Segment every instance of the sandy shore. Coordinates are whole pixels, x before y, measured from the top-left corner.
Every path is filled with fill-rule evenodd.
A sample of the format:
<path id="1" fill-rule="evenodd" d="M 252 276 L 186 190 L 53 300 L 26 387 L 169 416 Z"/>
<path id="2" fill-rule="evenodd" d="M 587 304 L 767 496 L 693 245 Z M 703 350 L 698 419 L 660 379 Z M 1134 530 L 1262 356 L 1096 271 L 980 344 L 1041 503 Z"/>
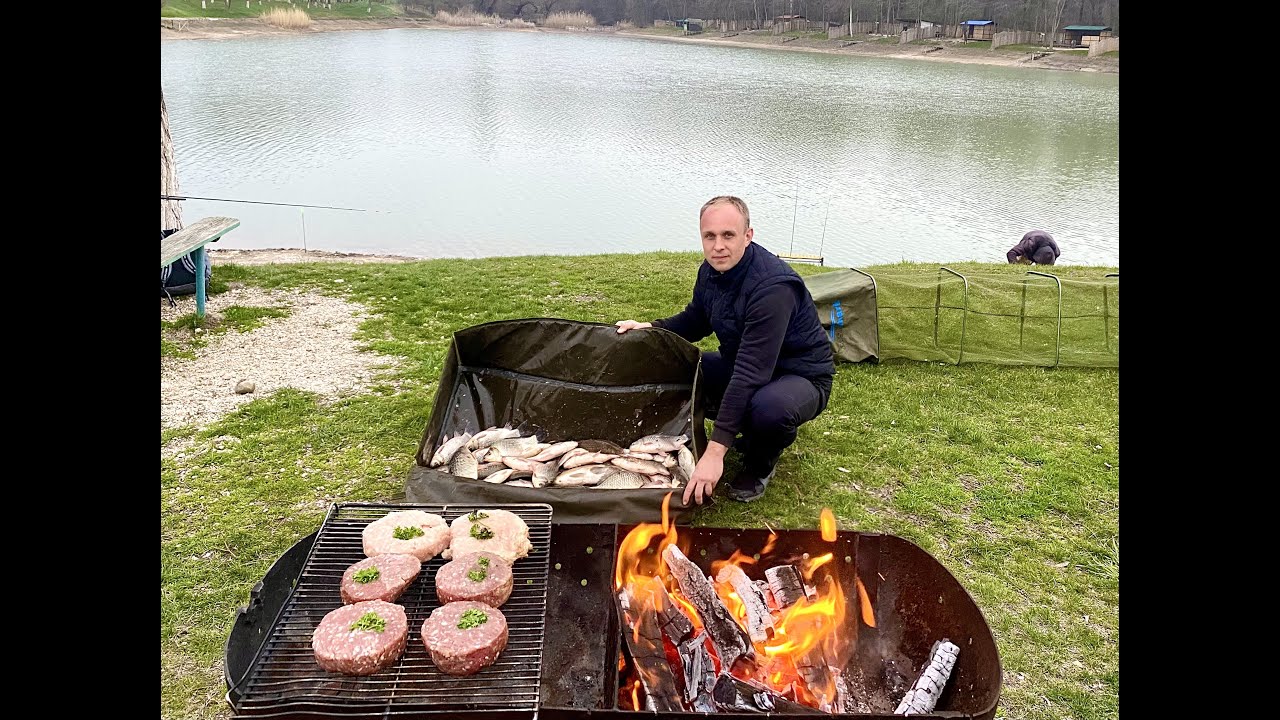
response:
<path id="1" fill-rule="evenodd" d="M 763 33 L 741 33 L 727 39 L 714 32 L 691 37 L 659 35 L 636 31 L 615 31 L 610 28 L 589 31 L 599 35 L 613 35 L 660 41 L 852 56 L 870 56 L 931 61 L 1088 72 L 1119 73 L 1119 59 L 1115 57 L 1091 57 L 1055 53 L 1032 61 L 1030 53 L 1009 53 L 966 47 L 956 41 L 940 41 L 936 43 L 899 45 L 890 43 L 862 42 L 842 47 L 842 42 L 804 38 L 781 44 L 778 37 Z M 206 39 L 230 39 L 249 36 L 399 28 L 412 28 L 442 31 L 563 33 L 568 31 L 539 28 L 534 30 L 509 28 L 447 26 L 426 19 L 400 18 L 360 20 L 348 19 L 316 19 L 308 30 L 284 30 L 253 18 L 162 18 L 161 40 Z"/>
<path id="2" fill-rule="evenodd" d="M 259 249 L 209 249 L 210 260 L 215 266 L 220 263 L 244 265 L 259 265 L 319 262 L 329 263 L 338 262 L 358 264 L 397 263 L 412 262 L 425 259 L 405 256 L 350 253 L 282 248 Z"/>

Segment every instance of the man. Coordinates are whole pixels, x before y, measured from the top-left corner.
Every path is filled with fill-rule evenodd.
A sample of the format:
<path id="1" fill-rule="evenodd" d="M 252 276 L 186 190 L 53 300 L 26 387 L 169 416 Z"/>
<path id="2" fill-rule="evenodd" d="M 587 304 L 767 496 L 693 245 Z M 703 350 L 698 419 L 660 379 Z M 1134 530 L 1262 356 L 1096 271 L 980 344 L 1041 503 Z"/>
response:
<path id="1" fill-rule="evenodd" d="M 1054 265 L 1060 254 L 1059 248 L 1050 234 L 1041 230 L 1033 230 L 1028 232 L 1022 237 L 1021 241 L 1007 252 L 1007 257 L 1009 264 L 1023 263 L 1021 264 Z"/>
<path id="2" fill-rule="evenodd" d="M 828 403 L 835 368 L 830 342 L 819 321 L 812 298 L 798 274 L 779 258 L 754 242 L 748 208 L 738 197 L 721 196 L 710 199 L 700 210 L 700 232 L 705 261 L 699 269 L 692 300 L 679 315 L 651 322 L 618 321 L 617 332 L 661 326 L 694 343 L 714 332 L 721 350 L 701 354 L 707 415 L 716 421 L 712 436 L 683 494 L 684 502 L 709 500 L 721 478 L 724 456 L 741 431 L 742 439 L 736 444 L 743 453 L 742 471 L 729 483 L 727 496 L 746 503 L 762 497 L 784 449 L 794 442 L 799 426 L 820 414 Z"/>

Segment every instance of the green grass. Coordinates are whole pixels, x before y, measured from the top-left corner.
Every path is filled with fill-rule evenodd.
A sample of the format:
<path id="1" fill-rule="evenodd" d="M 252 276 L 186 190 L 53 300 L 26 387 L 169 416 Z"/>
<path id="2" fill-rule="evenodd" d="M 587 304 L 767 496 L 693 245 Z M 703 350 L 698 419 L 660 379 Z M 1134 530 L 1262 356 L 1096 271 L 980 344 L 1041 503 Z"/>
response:
<path id="1" fill-rule="evenodd" d="M 198 323 L 196 313 L 189 313 L 171 321 L 161 321 L 161 356 L 194 359 L 197 349 L 205 347 L 210 336 L 222 334 L 230 331 L 249 332 L 263 324 L 266 319 L 286 317 L 290 312 L 287 308 L 229 306 L 216 315 L 207 314 L 203 323 Z M 210 282 L 211 287 L 225 290 L 226 281 L 220 277 L 216 283 Z"/>
<path id="2" fill-rule="evenodd" d="M 1102 57 L 1113 57 L 1118 59 L 1119 55 L 1119 50 L 1109 51 L 1105 52 L 1100 55 Z"/>
<path id="3" fill-rule="evenodd" d="M 1046 50 L 1045 44 L 1023 43 L 1002 45 L 994 49 L 997 51 L 1007 51 L 1020 53 L 1035 52 L 1042 52 Z"/>
<path id="4" fill-rule="evenodd" d="M 821 507 L 832 507 L 843 529 L 893 533 L 919 544 L 947 567 L 974 597 L 996 636 L 1006 677 L 998 714 L 1027 720 L 1118 718 L 1119 369 L 1030 367 L 891 361 L 876 365 L 841 365 L 827 412 L 801 428 L 799 440 L 785 453 L 766 499 L 747 505 L 721 501 L 697 515 L 698 525 L 814 527 Z M 256 398 L 209 427 L 162 430 L 161 510 L 162 588 L 161 592 L 162 718 L 227 717 L 220 660 L 237 609 L 274 561 L 300 538 L 316 529 L 333 501 L 397 501 L 426 423 L 451 331 L 491 320 L 544 316 L 606 322 L 666 316 L 686 304 L 699 258 L 691 253 L 651 253 L 640 255 L 443 260 L 397 265 L 218 265 L 214 276 L 267 288 L 299 288 L 346 296 L 371 308 L 356 338 L 369 349 L 407 361 L 368 393 L 334 401 L 291 389 Z M 952 268 L 984 281 L 992 303 L 1003 302 L 1026 268 L 959 263 Z M 902 264 L 868 269 L 879 277 L 936 277 L 936 266 Z M 1064 278 L 1097 278 L 1106 268 L 1053 267 Z M 891 324 L 883 342 L 916 336 Z M 918 291 L 906 282 L 883 293 Z M 804 275 L 824 270 L 801 265 Z"/>
<path id="5" fill-rule="evenodd" d="M 1085 49 L 1086 50 L 1055 50 L 1055 52 L 1065 55 L 1082 56 L 1087 56 L 1089 50 Z"/>
<path id="6" fill-rule="evenodd" d="M 341 18 L 362 19 L 394 17 L 404 15 L 403 8 L 398 4 L 376 0 L 372 3 L 360 0 L 353 2 L 333 2 L 332 10 L 321 7 L 307 7 L 305 0 L 296 0 L 293 4 L 272 0 L 259 4 L 259 0 L 251 0 L 250 7 L 246 8 L 244 0 L 231 0 L 229 8 L 225 6 L 224 0 L 207 0 L 207 9 L 202 9 L 200 0 L 167 0 L 161 12 L 161 17 L 209 17 L 256 18 L 272 7 L 295 7 L 303 10 L 314 19 L 329 18 Z"/>
<path id="7" fill-rule="evenodd" d="M 685 32 L 681 28 L 664 26 L 660 27 L 648 26 L 650 27 L 639 27 L 632 30 L 624 31 L 628 33 L 661 36 L 684 36 Z"/>

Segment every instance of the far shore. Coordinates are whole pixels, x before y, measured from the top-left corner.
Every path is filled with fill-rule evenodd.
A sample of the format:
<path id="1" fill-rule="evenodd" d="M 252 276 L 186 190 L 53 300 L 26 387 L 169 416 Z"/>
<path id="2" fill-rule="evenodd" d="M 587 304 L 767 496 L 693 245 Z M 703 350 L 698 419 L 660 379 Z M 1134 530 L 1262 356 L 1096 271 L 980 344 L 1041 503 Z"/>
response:
<path id="1" fill-rule="evenodd" d="M 291 35 L 321 32 L 407 28 L 441 31 L 485 31 L 563 33 L 583 33 L 720 46 L 853 56 L 869 56 L 943 62 L 1119 74 L 1118 57 L 1088 57 L 1057 52 L 1032 60 L 1030 53 L 1005 52 L 965 47 L 954 41 L 940 41 L 921 44 L 896 44 L 865 41 L 845 46 L 843 40 L 826 40 L 802 38 L 781 45 L 779 37 L 761 33 L 740 33 L 732 37 L 723 37 L 717 31 L 690 36 L 654 34 L 645 30 L 616 30 L 609 28 L 570 31 L 545 28 L 530 29 L 450 26 L 432 20 L 399 17 L 367 20 L 347 19 L 314 19 L 310 28 L 303 30 L 281 29 L 256 18 L 162 18 L 161 40 L 213 39 L 221 40 L 264 35 Z"/>

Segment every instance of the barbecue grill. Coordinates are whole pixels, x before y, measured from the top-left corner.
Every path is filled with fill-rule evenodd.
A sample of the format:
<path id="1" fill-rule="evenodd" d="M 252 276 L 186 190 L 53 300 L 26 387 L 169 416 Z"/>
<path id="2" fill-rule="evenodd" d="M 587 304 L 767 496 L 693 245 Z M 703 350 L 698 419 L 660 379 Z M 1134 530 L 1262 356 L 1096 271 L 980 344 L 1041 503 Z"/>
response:
<path id="1" fill-rule="evenodd" d="M 333 505 L 315 538 L 297 575 L 291 579 L 268 577 L 263 586 L 296 581 L 264 636 L 257 651 L 246 667 L 232 666 L 230 658 L 235 632 L 228 644 L 229 697 L 238 717 L 279 716 L 336 716 L 379 717 L 401 714 L 459 717 L 462 713 L 482 712 L 484 718 L 533 718 L 538 708 L 546 609 L 551 508 L 547 505 L 507 505 L 502 507 L 522 517 L 530 528 L 531 553 L 513 565 L 513 594 L 501 609 L 508 623 L 510 641 L 495 663 L 472 677 L 454 677 L 438 671 L 421 641 L 420 627 L 433 610 L 441 605 L 430 580 L 446 561 L 439 557 L 424 563 L 421 575 L 396 602 L 406 608 L 410 636 L 403 656 L 388 668 L 366 677 L 348 677 L 324 671 L 316 664 L 311 645 L 311 633 L 327 613 L 343 605 L 338 591 L 344 569 L 364 558 L 361 533 L 366 525 L 396 510 L 417 509 L 442 516 L 448 522 L 483 506 L 384 505 L 354 503 Z M 264 603 L 256 611 L 265 616 L 272 610 Z M 296 567 L 296 552 L 293 559 L 280 570 Z M 236 657 L 241 663 L 246 655 L 240 648 Z"/>
<path id="2" fill-rule="evenodd" d="M 532 534 L 536 550 L 530 559 L 546 558 L 546 566 L 526 560 L 516 564 L 516 588 L 545 566 L 545 634 L 522 638 L 516 627 L 530 627 L 528 620 L 512 621 L 511 646 L 496 665 L 470 678 L 448 678 L 433 671 L 413 631 L 427 613 L 410 610 L 410 649 L 418 642 L 417 656 L 406 653 L 402 675 L 420 682 L 414 696 L 383 689 L 378 703 L 388 717 L 410 708 L 400 705 L 401 699 L 448 700 L 450 717 L 483 719 L 533 714 L 549 720 L 595 717 L 652 719 L 655 713 L 631 710 L 625 687 L 629 664 L 613 596 L 614 568 L 619 544 L 632 526 L 606 524 L 550 525 L 548 555 L 546 535 Z M 775 553 L 834 553 L 847 597 L 854 597 L 854 577 L 860 579 L 878 620 L 876 627 L 858 626 L 854 653 L 843 670 L 849 696 L 842 713 L 827 714 L 807 708 L 793 718 L 892 718 L 895 706 L 920 673 L 935 643 L 946 638 L 960 648 L 957 661 L 934 712 L 916 718 L 994 718 L 1003 675 L 994 638 L 976 603 L 945 567 L 917 545 L 893 535 L 843 531 L 833 543 L 823 541 L 818 530 L 778 530 Z M 265 687 L 261 673 L 247 664 L 279 609 L 282 592 L 296 577 L 300 588 L 310 580 L 297 559 L 325 541 L 324 527 L 317 539 L 304 538 L 271 568 L 237 618 L 227 643 L 228 698 L 240 715 L 305 709 L 313 715 L 341 715 L 352 709 L 357 690 L 345 689 L 346 696 L 311 688 L 306 708 L 283 706 L 262 696 L 278 686 Z M 680 527 L 681 545 L 688 537 L 689 559 L 710 575 L 712 561 L 728 559 L 735 550 L 747 555 L 760 552 L 770 538 L 768 530 Z M 291 615 L 287 606 L 280 622 L 289 622 L 290 647 L 266 643 L 260 655 L 310 659 L 309 634 L 324 612 Z M 343 568 L 360 558 L 359 552 L 334 560 L 323 582 L 333 595 L 326 610 L 337 606 L 337 582 Z M 518 644 L 528 662 L 499 675 L 499 666 Z M 502 609 L 510 619 L 539 605 L 532 600 L 508 612 L 517 595 Z M 701 714 L 672 712 L 662 717 L 700 719 Z M 729 718 L 759 717 L 759 713 L 721 712 Z M 473 509 L 449 506 L 448 518 Z M 327 675 L 324 680 L 341 687 L 346 680 Z M 423 571 L 432 574 L 440 563 L 432 560 Z M 444 707 L 424 704 L 417 707 L 441 711 Z M 538 677 L 538 657 L 547 670 Z M 398 509 L 424 506 L 371 506 Z M 422 598 L 428 608 L 435 600 Z"/>

